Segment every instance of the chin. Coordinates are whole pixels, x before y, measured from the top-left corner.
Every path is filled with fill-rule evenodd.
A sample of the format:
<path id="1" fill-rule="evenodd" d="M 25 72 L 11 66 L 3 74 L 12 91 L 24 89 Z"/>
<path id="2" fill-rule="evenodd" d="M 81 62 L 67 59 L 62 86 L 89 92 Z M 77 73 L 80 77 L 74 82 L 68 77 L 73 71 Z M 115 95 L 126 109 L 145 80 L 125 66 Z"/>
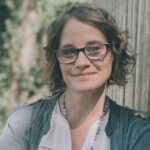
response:
<path id="1" fill-rule="evenodd" d="M 80 92 L 89 92 L 94 91 L 98 89 L 100 89 L 100 87 L 94 87 L 88 86 L 90 87 L 86 86 L 87 87 L 83 86 L 85 87 L 79 86 L 81 87 L 77 87 L 75 88 L 74 86 L 74 90 Z"/>
<path id="2" fill-rule="evenodd" d="M 85 84 L 82 83 L 82 84 L 73 85 L 72 87 L 69 87 L 76 91 L 81 92 L 88 92 L 93 91 L 100 90 L 100 91 L 104 89 L 106 85 L 106 83 L 92 84 L 93 83 Z"/>

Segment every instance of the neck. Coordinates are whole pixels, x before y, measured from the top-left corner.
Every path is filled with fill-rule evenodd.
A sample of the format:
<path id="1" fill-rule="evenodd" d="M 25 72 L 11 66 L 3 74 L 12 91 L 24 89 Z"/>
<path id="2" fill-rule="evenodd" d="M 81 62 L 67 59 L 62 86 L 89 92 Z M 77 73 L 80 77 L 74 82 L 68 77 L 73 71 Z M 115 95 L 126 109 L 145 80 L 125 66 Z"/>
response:
<path id="1" fill-rule="evenodd" d="M 81 125 L 82 123 L 88 116 L 95 106 L 99 109 L 100 113 L 100 116 L 103 112 L 103 108 L 105 99 L 105 88 L 102 90 L 100 90 L 98 89 L 93 92 L 73 92 L 69 90 L 66 90 L 65 97 L 64 101 L 65 100 L 67 112 L 67 119 L 69 123 L 71 128 L 75 128 Z"/>

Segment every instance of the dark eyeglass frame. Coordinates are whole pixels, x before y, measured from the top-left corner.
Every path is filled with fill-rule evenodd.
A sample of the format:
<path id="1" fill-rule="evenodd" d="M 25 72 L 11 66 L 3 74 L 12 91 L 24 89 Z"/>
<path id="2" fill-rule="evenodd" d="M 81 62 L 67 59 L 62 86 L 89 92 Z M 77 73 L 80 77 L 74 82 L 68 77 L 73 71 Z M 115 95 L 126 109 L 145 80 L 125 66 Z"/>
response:
<path id="1" fill-rule="evenodd" d="M 86 57 L 90 60 L 98 60 L 102 61 L 107 55 L 108 51 L 112 48 L 112 43 L 95 43 L 100 45 L 99 46 L 99 47 L 102 46 L 106 46 L 106 53 L 102 55 L 100 56 L 102 57 L 93 58 L 87 55 L 86 52 L 87 48 L 92 47 L 91 45 L 95 45 L 94 44 L 88 45 L 84 47 L 80 48 L 77 48 L 71 47 L 59 49 L 54 52 L 59 62 L 59 63 L 66 64 L 72 63 L 76 61 L 78 57 L 79 53 L 79 52 L 83 52 Z M 60 54 L 58 53 L 64 50 L 65 51 L 66 50 L 70 50 L 68 49 L 73 50 L 77 53 L 73 53 L 77 55 L 76 56 L 74 59 L 66 61 L 66 62 L 61 61 L 61 59 L 59 59 L 59 55 L 61 55 L 61 52 Z"/>

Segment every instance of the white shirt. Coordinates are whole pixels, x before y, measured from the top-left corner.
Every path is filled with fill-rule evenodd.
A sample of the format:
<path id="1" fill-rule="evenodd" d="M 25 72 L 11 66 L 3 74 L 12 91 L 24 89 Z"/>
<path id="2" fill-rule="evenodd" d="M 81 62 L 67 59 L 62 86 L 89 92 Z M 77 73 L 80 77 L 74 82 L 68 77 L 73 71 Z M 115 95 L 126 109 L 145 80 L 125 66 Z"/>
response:
<path id="1" fill-rule="evenodd" d="M 38 150 L 70 150 L 72 149 L 71 140 L 71 134 L 69 125 L 67 121 L 63 116 L 60 111 L 60 110 L 59 106 L 58 101 L 54 109 L 51 120 L 51 127 L 47 134 L 42 137 Z M 109 115 L 109 111 L 108 111 L 104 118 L 103 122 L 101 125 L 101 130 L 96 139 L 96 144 L 95 142 L 94 150 L 110 150 L 110 140 L 107 136 L 105 132 L 105 128 L 108 120 Z M 86 138 L 82 146 L 81 150 L 90 150 L 92 144 L 94 140 L 95 135 L 97 130 L 97 126 L 99 121 L 97 119 L 92 125 L 89 130 Z"/>

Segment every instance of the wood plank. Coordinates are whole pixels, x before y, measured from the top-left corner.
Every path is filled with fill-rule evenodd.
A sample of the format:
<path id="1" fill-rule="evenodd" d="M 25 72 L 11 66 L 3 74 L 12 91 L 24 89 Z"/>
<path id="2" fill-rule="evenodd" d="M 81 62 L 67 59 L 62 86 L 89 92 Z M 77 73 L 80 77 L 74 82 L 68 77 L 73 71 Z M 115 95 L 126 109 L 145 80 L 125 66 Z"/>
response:
<path id="1" fill-rule="evenodd" d="M 111 13 L 116 19 L 119 25 L 124 30 L 129 30 L 130 36 L 129 42 L 130 42 L 132 52 L 138 54 L 137 57 L 137 62 L 136 64 L 134 76 L 128 76 L 129 80 L 129 82 L 126 86 L 125 88 L 120 88 L 116 86 L 109 87 L 108 90 L 108 95 L 115 100 L 120 104 L 128 106 L 137 109 L 145 110 L 149 110 L 150 112 L 150 8 L 150 1 L 148 0 L 126 0 L 122 1 L 118 0 L 93 0 L 94 5 L 101 7 L 105 9 Z"/>

